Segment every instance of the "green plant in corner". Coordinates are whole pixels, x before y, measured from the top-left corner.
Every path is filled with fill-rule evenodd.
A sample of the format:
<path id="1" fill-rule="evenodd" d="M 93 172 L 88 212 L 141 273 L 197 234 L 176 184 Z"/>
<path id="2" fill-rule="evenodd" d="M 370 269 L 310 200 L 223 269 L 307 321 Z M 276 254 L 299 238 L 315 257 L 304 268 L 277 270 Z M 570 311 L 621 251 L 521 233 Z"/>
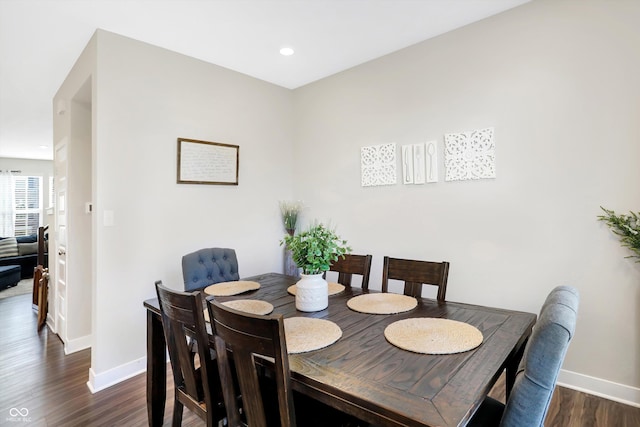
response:
<path id="1" fill-rule="evenodd" d="M 640 262 L 640 213 L 631 212 L 628 214 L 617 214 L 613 211 L 600 207 L 606 214 L 598 216 L 598 220 L 605 222 L 611 229 L 613 233 L 620 237 L 622 245 L 628 248 L 636 254 L 634 255 L 629 255 L 628 258 L 639 258 L 636 262 Z"/>
<path id="2" fill-rule="evenodd" d="M 303 274 L 318 274 L 323 272 L 329 270 L 331 262 L 337 261 L 339 257 L 343 256 L 351 251 L 351 248 L 347 245 L 347 241 L 342 239 L 336 234 L 334 230 L 328 228 L 321 223 L 315 223 L 306 230 L 296 235 L 287 235 L 280 241 L 280 245 L 284 245 L 291 250 L 293 259 L 297 266 L 303 269 Z"/>

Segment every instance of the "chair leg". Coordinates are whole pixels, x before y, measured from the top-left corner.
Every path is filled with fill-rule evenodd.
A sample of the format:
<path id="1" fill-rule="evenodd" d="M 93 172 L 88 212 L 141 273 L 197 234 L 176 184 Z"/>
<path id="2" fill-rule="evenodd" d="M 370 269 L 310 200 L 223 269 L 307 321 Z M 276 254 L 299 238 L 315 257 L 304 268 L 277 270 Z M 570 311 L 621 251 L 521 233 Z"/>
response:
<path id="1" fill-rule="evenodd" d="M 37 330 L 39 333 L 46 323 L 48 310 L 48 275 L 41 274 L 41 279 L 39 280 L 37 300 L 38 309 L 37 324 Z"/>
<path id="2" fill-rule="evenodd" d="M 182 423 L 183 411 L 183 405 L 182 403 L 178 401 L 177 396 L 175 400 L 174 398 L 174 407 L 173 412 L 172 427 L 180 427 Z"/>

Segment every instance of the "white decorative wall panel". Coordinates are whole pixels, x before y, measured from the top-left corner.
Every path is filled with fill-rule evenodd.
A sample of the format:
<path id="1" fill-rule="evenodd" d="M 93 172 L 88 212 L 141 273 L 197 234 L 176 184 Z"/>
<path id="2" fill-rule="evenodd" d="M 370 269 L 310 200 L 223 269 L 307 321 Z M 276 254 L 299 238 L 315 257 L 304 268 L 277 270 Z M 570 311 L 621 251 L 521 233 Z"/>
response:
<path id="1" fill-rule="evenodd" d="M 401 145 L 402 160 L 402 180 L 403 184 L 414 184 L 414 168 L 413 149 L 413 145 Z"/>
<path id="2" fill-rule="evenodd" d="M 402 180 L 403 184 L 425 184 L 428 172 L 425 165 L 425 143 L 418 143 L 414 144 L 402 145 L 401 150 L 402 157 L 401 161 L 402 165 Z"/>
<path id="3" fill-rule="evenodd" d="M 438 182 L 438 145 L 436 140 L 426 142 L 426 183 L 433 183 Z"/>
<path id="4" fill-rule="evenodd" d="M 361 147 L 361 182 L 362 186 L 369 186 L 392 185 L 396 184 L 396 143 L 390 143 L 373 146 Z"/>
<path id="5" fill-rule="evenodd" d="M 494 132 L 494 128 L 485 128 L 487 129 L 476 130 L 453 134 L 445 134 L 445 167 L 446 171 L 445 176 L 445 181 L 466 180 L 472 180 L 488 178 L 495 178 L 496 174 L 495 169 L 495 145 L 493 136 Z"/>
<path id="6" fill-rule="evenodd" d="M 425 143 L 418 143 L 413 145 L 413 150 L 414 178 L 414 184 L 425 184 Z"/>

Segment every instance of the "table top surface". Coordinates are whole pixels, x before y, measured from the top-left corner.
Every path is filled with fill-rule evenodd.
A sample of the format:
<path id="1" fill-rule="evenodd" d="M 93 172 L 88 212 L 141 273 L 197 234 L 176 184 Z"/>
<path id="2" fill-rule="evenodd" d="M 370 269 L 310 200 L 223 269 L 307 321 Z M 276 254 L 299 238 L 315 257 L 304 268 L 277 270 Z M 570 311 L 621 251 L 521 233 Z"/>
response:
<path id="1" fill-rule="evenodd" d="M 275 314 L 281 314 L 285 317 L 302 316 L 331 320 L 342 329 L 343 335 L 337 342 L 323 349 L 289 356 L 293 388 L 344 408 L 350 406 L 376 417 L 377 424 L 386 425 L 431 426 L 454 426 L 466 424 L 505 368 L 507 361 L 528 338 L 536 318 L 535 314 L 452 302 L 439 303 L 430 299 L 419 299 L 417 307 L 411 311 L 390 315 L 378 315 L 355 312 L 347 307 L 347 300 L 363 293 L 361 289 L 347 287 L 343 293 L 329 297 L 329 308 L 318 312 L 307 313 L 296 310 L 294 297 L 287 292 L 287 287 L 296 282 L 297 278 L 274 273 L 245 278 L 261 283 L 260 289 L 232 297 L 218 297 L 220 301 L 247 298 L 263 300 L 273 304 Z M 430 317 L 452 319 L 473 325 L 482 332 L 484 339 L 480 346 L 467 352 L 448 355 L 432 355 L 413 353 L 390 344 L 384 337 L 384 329 L 395 321 L 418 317 Z M 144 302 L 146 309 L 159 313 L 157 298 Z"/>

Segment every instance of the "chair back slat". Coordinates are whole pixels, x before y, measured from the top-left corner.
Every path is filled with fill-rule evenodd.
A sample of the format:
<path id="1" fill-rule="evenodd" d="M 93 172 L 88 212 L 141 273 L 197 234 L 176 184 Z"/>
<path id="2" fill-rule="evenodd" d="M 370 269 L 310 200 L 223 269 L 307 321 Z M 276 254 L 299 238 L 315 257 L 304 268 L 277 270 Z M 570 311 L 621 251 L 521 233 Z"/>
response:
<path id="1" fill-rule="evenodd" d="M 267 427 L 267 419 L 265 413 L 259 379 L 255 366 L 255 362 L 252 352 L 235 347 L 233 358 L 238 376 L 238 380 L 241 391 L 243 406 L 247 420 L 249 420 L 248 425 L 259 427 Z"/>
<path id="2" fill-rule="evenodd" d="M 385 255 L 383 265 L 382 292 L 388 292 L 388 281 L 392 279 L 404 281 L 404 294 L 415 297 L 421 297 L 423 284 L 438 286 L 437 300 L 441 302 L 445 302 L 449 267 L 449 262 L 437 262 L 392 258 Z"/>
<path id="3" fill-rule="evenodd" d="M 372 259 L 372 255 L 365 255 L 347 254 L 340 258 L 336 261 L 332 262 L 329 271 L 338 272 L 338 283 L 339 283 L 345 286 L 351 286 L 353 274 L 357 274 L 362 276 L 362 281 L 361 288 L 365 290 L 368 289 L 369 279 Z"/>

